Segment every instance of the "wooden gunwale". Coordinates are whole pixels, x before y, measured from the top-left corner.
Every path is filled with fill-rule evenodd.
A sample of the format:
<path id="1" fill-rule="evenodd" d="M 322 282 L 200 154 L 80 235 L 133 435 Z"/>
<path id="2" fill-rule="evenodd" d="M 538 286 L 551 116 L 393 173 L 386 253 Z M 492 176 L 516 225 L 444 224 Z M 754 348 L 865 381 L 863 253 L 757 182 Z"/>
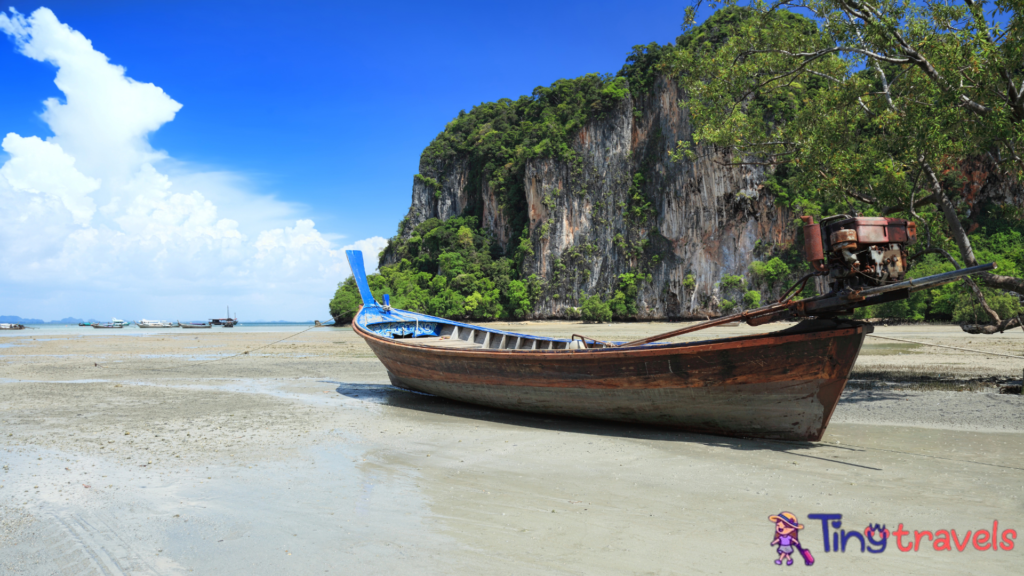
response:
<path id="1" fill-rule="evenodd" d="M 654 344 L 641 347 L 621 348 L 536 350 L 528 349 L 500 349 L 480 348 L 458 349 L 434 347 L 407 343 L 402 340 L 382 337 L 364 328 L 357 322 L 352 322 L 353 330 L 365 339 L 371 339 L 389 346 L 402 347 L 440 356 L 487 355 L 496 359 L 525 354 L 538 357 L 571 360 L 577 355 L 601 354 L 603 358 L 609 357 L 626 359 L 648 356 L 653 357 L 683 352 L 694 354 L 744 348 L 850 336 L 864 329 L 858 326 L 847 328 L 791 334 L 768 333 L 734 337 L 723 340 Z"/>

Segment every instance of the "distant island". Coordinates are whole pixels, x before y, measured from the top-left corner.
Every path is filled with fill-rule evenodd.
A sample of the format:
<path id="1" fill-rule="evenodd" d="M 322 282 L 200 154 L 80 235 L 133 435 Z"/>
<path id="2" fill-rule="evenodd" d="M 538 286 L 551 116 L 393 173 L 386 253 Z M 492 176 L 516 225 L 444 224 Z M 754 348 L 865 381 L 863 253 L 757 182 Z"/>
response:
<path id="1" fill-rule="evenodd" d="M 45 321 L 40 319 L 28 318 L 23 318 L 19 316 L 0 315 L 0 323 L 25 324 L 74 324 L 76 325 L 83 322 L 101 322 L 103 321 L 93 319 L 87 320 L 77 318 L 69 317 L 54 321 Z"/>

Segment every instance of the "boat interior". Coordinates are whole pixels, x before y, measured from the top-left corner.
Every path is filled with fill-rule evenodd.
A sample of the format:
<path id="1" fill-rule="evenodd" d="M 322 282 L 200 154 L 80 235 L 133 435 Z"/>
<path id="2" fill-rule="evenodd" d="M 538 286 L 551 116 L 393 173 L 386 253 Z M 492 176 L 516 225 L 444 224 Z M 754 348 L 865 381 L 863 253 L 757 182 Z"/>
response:
<path id="1" fill-rule="evenodd" d="M 561 351 L 619 349 L 627 341 L 603 341 L 577 334 L 568 339 L 554 338 L 511 332 L 462 323 L 450 320 L 375 304 L 361 308 L 353 323 L 368 332 L 409 345 L 448 349 L 519 351 Z M 821 319 L 804 321 L 776 332 L 694 340 L 683 342 L 649 341 L 642 344 L 632 344 L 632 349 L 666 346 L 677 346 L 686 347 L 706 344 L 836 329 L 842 327 L 849 328 L 860 323 Z"/>
<path id="2" fill-rule="evenodd" d="M 517 350 L 521 351 L 590 349 L 610 347 L 615 344 L 575 335 L 569 339 L 551 338 L 510 332 L 461 323 L 449 320 L 379 305 L 370 305 L 362 308 L 354 321 L 363 329 L 389 339 L 399 340 L 407 344 L 440 348 L 463 349 Z"/>

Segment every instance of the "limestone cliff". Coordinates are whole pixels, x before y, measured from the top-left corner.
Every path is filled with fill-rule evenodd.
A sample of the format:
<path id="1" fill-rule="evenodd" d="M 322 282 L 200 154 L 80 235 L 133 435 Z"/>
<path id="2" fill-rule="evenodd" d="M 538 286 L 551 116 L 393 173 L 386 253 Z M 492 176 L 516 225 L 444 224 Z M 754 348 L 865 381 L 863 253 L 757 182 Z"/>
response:
<path id="1" fill-rule="evenodd" d="M 650 274 L 640 285 L 637 302 L 638 319 L 698 317 L 717 313 L 717 283 L 724 274 L 744 275 L 759 245 L 789 244 L 794 239 L 793 214 L 776 204 L 763 188 L 764 173 L 759 168 L 730 166 L 728 156 L 716 149 L 698 148 L 695 161 L 670 159 L 669 152 L 677 142 L 690 140 L 691 124 L 676 81 L 660 76 L 640 98 L 629 94 L 602 117 L 589 121 L 572 138 L 572 148 L 580 162 L 535 157 L 526 163 L 522 189 L 525 194 L 529 240 L 533 254 L 525 254 L 520 272 L 523 277 L 535 274 L 545 281 L 544 291 L 535 306 L 534 317 L 563 317 L 569 307 L 578 306 L 580 294 L 609 294 L 622 273 Z M 520 239 L 521 231 L 512 229 L 502 200 L 485 181 L 472 191 L 468 160 L 458 159 L 441 165 L 421 161 L 421 177 L 415 180 L 406 231 L 429 218 L 447 219 L 470 211 L 481 215 L 481 223 L 507 253 Z M 646 210 L 637 209 L 638 197 L 651 203 Z M 692 275 L 689 291 L 684 285 L 686 275 Z"/>

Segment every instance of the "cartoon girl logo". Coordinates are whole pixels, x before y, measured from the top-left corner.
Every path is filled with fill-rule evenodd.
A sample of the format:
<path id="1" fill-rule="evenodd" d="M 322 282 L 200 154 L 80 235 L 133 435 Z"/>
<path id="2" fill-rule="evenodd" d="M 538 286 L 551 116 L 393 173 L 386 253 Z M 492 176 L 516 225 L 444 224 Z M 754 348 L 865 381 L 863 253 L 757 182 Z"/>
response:
<path id="1" fill-rule="evenodd" d="M 769 544 L 777 547 L 779 558 L 775 560 L 775 565 L 782 565 L 784 561 L 788 567 L 793 564 L 792 553 L 797 549 L 805 560 L 805 564 L 809 566 L 813 564 L 814 560 L 810 552 L 802 547 L 798 539 L 799 530 L 804 528 L 795 515 L 789 512 L 782 512 L 778 515 L 769 516 L 769 520 L 775 523 L 776 527 L 774 540 Z"/>

